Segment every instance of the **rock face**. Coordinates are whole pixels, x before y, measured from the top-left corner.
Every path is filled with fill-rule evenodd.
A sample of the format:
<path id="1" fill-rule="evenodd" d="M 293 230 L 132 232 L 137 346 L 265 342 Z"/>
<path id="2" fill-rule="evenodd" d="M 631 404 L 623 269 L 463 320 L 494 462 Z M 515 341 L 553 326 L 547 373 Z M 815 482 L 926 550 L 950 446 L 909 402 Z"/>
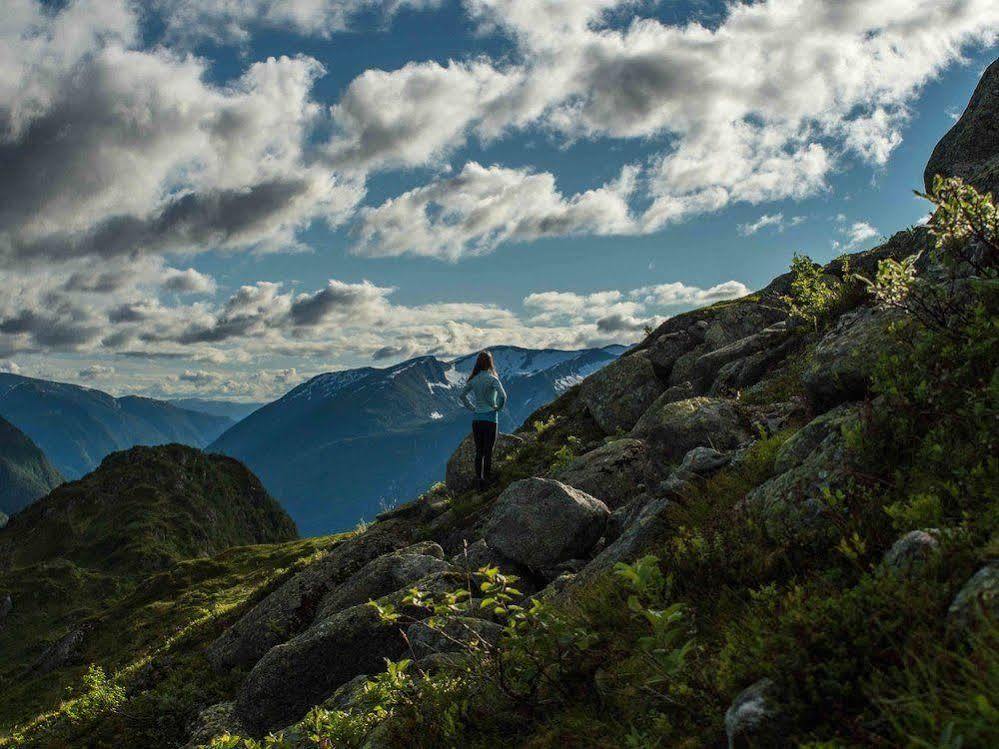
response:
<path id="1" fill-rule="evenodd" d="M 361 535 L 341 542 L 335 546 L 323 557 L 287 581 L 260 602 L 213 643 L 208 650 L 209 659 L 217 669 L 223 670 L 237 666 L 252 665 L 273 647 L 306 628 L 312 622 L 325 595 L 377 557 L 407 545 L 408 535 L 397 520 L 377 524 Z"/>
<path id="2" fill-rule="evenodd" d="M 325 595 L 319 605 L 316 620 L 321 621 L 344 609 L 373 600 L 408 586 L 427 575 L 452 569 L 450 564 L 442 560 L 443 552 L 436 543 L 423 543 L 381 556 L 369 563 L 345 582 Z"/>
<path id="3" fill-rule="evenodd" d="M 659 474 L 654 465 L 653 455 L 644 441 L 630 438 L 614 440 L 578 457 L 554 474 L 554 478 L 600 499 L 612 510 L 619 508 L 641 492 L 643 485 L 651 485 Z"/>
<path id="4" fill-rule="evenodd" d="M 734 448 L 749 438 L 748 422 L 745 416 L 733 402 L 724 399 L 704 397 L 696 397 L 684 400 L 666 403 L 658 401 L 651 406 L 636 424 L 632 435 L 646 440 L 655 447 L 665 460 L 679 460 L 693 448 L 703 446 L 710 446 L 721 450 Z"/>
<path id="5" fill-rule="evenodd" d="M 777 739 L 778 707 L 774 698 L 775 686 L 771 679 L 762 679 L 744 690 L 734 699 L 725 716 L 725 725 L 730 748 L 746 745 L 757 746 L 777 746 L 780 742 L 774 743 Z"/>
<path id="6" fill-rule="evenodd" d="M 601 429 L 607 434 L 630 430 L 639 418 L 663 391 L 663 385 L 656 376 L 648 352 L 643 351 L 623 357 L 586 379 L 581 385 L 580 396 Z"/>
<path id="7" fill-rule="evenodd" d="M 474 443 L 471 433 L 463 439 L 458 448 L 448 461 L 446 466 L 445 483 L 448 490 L 454 494 L 460 494 L 475 488 L 474 452 Z M 493 455 L 493 465 L 495 470 L 496 465 L 523 444 L 523 439 L 514 435 L 500 433 L 497 437 Z"/>
<path id="8" fill-rule="evenodd" d="M 843 315 L 833 330 L 826 334 L 815 348 L 802 378 L 808 396 L 817 409 L 823 410 L 843 402 L 862 399 L 867 393 L 878 355 L 890 347 L 889 324 L 897 317 L 892 312 L 868 308 L 862 308 L 854 312 Z"/>
<path id="9" fill-rule="evenodd" d="M 529 478 L 511 484 L 499 497 L 485 525 L 484 536 L 489 546 L 515 561 L 535 569 L 552 567 L 563 561 L 587 556 L 602 534 L 610 513 L 607 506 L 598 499 L 553 479 Z"/>
<path id="10" fill-rule="evenodd" d="M 994 197 L 999 197 L 999 114 L 999 59 L 990 65 L 977 86 L 965 111 L 956 124 L 948 131 L 935 148 L 925 169 L 924 181 L 927 191 L 931 188 L 933 179 L 936 175 L 961 177 L 983 192 L 991 192 Z"/>
<path id="11" fill-rule="evenodd" d="M 956 595 L 948 611 L 948 618 L 951 626 L 960 631 L 971 629 L 982 616 L 987 617 L 994 622 L 999 614 L 999 562 L 991 562 L 974 574 Z"/>

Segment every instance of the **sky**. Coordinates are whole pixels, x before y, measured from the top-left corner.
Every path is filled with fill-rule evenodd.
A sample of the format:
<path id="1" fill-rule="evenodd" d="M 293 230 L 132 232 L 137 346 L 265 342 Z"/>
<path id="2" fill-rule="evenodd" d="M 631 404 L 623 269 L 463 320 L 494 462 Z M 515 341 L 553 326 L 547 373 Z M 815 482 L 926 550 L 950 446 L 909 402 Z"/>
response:
<path id="1" fill-rule="evenodd" d="M 963 110 L 982 71 L 998 55 L 999 4 L 992 0 L 769 0 L 762 2 L 619 0 L 97 0 L 48 2 L 5 0 L 0 40 L 0 371 L 84 384 L 118 394 L 268 401 L 319 372 L 366 365 L 384 366 L 417 355 L 455 356 L 493 345 L 576 348 L 637 341 L 644 329 L 684 310 L 758 290 L 802 252 L 819 261 L 877 245 L 884 237 L 924 219 L 928 206 L 915 196 L 929 152 Z"/>

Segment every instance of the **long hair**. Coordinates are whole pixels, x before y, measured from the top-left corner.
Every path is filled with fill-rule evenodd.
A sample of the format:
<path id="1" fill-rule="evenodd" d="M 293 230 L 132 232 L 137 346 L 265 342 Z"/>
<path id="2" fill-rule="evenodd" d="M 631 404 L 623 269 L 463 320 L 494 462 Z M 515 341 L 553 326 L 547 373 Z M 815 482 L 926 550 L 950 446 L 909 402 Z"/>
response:
<path id="1" fill-rule="evenodd" d="M 482 371 L 489 371 L 496 374 L 493 358 L 490 352 L 486 351 L 483 351 L 479 353 L 472 371 L 468 379 L 469 381 Z"/>

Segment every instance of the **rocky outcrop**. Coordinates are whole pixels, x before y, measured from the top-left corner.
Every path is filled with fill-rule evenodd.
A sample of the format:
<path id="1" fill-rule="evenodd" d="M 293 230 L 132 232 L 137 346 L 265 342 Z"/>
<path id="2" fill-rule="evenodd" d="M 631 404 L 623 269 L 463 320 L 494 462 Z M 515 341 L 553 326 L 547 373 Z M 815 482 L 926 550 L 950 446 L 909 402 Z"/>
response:
<path id="1" fill-rule="evenodd" d="M 470 433 L 462 441 L 446 464 L 445 483 L 448 491 L 454 494 L 460 494 L 475 488 L 474 450 L 474 441 Z M 522 438 L 510 434 L 498 433 L 493 455 L 493 463 L 494 467 L 519 448 L 523 443 Z"/>
<path id="2" fill-rule="evenodd" d="M 576 458 L 553 474 L 553 478 L 598 498 L 612 510 L 616 509 L 632 499 L 648 485 L 652 485 L 661 472 L 656 466 L 653 456 L 646 443 L 641 440 L 630 438 L 621 438 L 609 442 Z"/>
<path id="3" fill-rule="evenodd" d="M 999 118 L 999 59 L 988 67 L 973 94 L 965 111 L 955 125 L 947 132 L 934 149 L 924 173 L 924 183 L 927 190 L 931 189 L 933 180 L 936 175 L 961 177 L 983 192 L 989 192 L 999 199 Z"/>
<path id="4" fill-rule="evenodd" d="M 999 615 L 999 562 L 994 561 L 987 564 L 976 572 L 958 592 L 948 610 L 948 619 L 950 626 L 961 633 L 974 628 L 984 618 L 994 623 Z"/>
<path id="5" fill-rule="evenodd" d="M 563 561 L 587 556 L 602 534 L 610 512 L 603 502 L 583 492 L 552 479 L 529 478 L 511 484 L 498 499 L 485 524 L 484 537 L 488 545 L 513 560 L 535 569 L 552 567 Z"/>
<path id="6" fill-rule="evenodd" d="M 643 439 L 650 443 L 664 461 L 679 460 L 695 447 L 708 446 L 721 450 L 736 448 L 750 437 L 748 420 L 743 412 L 731 401 L 718 398 L 696 397 L 685 400 L 666 403 L 659 401 L 653 404 L 639 420 L 632 432 L 632 436 Z"/>
<path id="7" fill-rule="evenodd" d="M 730 749 L 741 746 L 779 746 L 779 707 L 775 697 L 776 687 L 773 680 L 764 678 L 744 690 L 735 698 L 725 714 L 725 726 Z"/>
<path id="8" fill-rule="evenodd" d="M 872 376 L 880 355 L 892 345 L 889 326 L 898 316 L 894 312 L 869 308 L 863 308 L 842 316 L 834 328 L 821 339 L 812 352 L 801 379 L 810 400 L 817 410 L 824 410 L 843 402 L 862 399 L 868 393 Z"/>
<path id="9" fill-rule="evenodd" d="M 421 659 L 432 654 L 459 651 L 466 648 L 481 649 L 488 645 L 493 645 L 498 642 L 504 630 L 500 625 L 484 619 L 472 617 L 452 617 L 441 623 L 431 624 L 429 620 L 414 622 L 407 630 L 406 635 L 414 656 Z"/>
<path id="10" fill-rule="evenodd" d="M 378 557 L 324 596 L 319 605 L 315 620 L 321 621 L 344 609 L 373 600 L 408 586 L 416 581 L 433 573 L 451 570 L 451 565 L 443 560 L 443 551 L 436 543 L 425 542 L 395 552 Z"/>
<path id="11" fill-rule="evenodd" d="M 411 527 L 399 520 L 377 524 L 361 535 L 339 542 L 321 558 L 283 584 L 259 603 L 218 638 L 208 649 L 208 657 L 217 669 L 223 670 L 238 666 L 252 665 L 273 647 L 285 641 L 311 624 L 325 595 L 377 557 L 408 545 Z"/>
<path id="12" fill-rule="evenodd" d="M 647 351 L 626 355 L 584 380 L 581 386 L 580 397 L 599 426 L 607 435 L 630 430 L 638 419 L 663 391 L 663 385 L 656 376 Z"/>

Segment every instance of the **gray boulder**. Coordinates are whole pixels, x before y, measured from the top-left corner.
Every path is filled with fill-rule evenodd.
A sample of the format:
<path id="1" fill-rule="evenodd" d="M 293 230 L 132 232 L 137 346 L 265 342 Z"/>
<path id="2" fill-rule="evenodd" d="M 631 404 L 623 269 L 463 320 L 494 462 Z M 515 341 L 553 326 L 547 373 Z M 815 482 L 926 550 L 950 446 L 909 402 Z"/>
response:
<path id="1" fill-rule="evenodd" d="M 484 537 L 488 545 L 513 560 L 535 569 L 551 567 L 563 561 L 586 556 L 602 535 L 609 513 L 607 506 L 599 500 L 581 491 L 555 480 L 534 477 L 513 483 L 500 495 L 485 524 Z"/>
<path id="2" fill-rule="evenodd" d="M 880 355 L 890 350 L 894 343 L 889 331 L 890 324 L 898 318 L 898 313 L 889 310 L 863 308 L 843 315 L 832 330 L 825 335 L 814 348 L 801 379 L 809 398 L 818 411 L 825 410 L 840 403 L 863 399 L 869 391 L 871 378 Z"/>
<path id="3" fill-rule="evenodd" d="M 817 417 L 798 430 L 779 448 L 775 457 L 775 472 L 781 473 L 791 470 L 802 463 L 809 455 L 815 451 L 830 434 L 839 431 L 857 415 L 857 406 L 853 404 L 844 404 Z"/>
<path id="4" fill-rule="evenodd" d="M 383 671 L 385 658 L 396 660 L 404 654 L 406 646 L 397 623 L 384 623 L 375 609 L 367 604 L 360 604 L 336 613 L 288 641 L 272 648 L 254 666 L 237 695 L 236 710 L 238 717 L 256 733 L 291 724 L 298 720 L 313 706 L 319 704 L 339 687 L 359 675 Z M 445 572 L 432 574 L 413 585 L 431 594 L 454 589 L 462 585 L 462 576 Z M 391 605 L 408 616 L 417 616 L 429 613 L 403 604 L 408 591 L 398 591 L 378 600 L 383 605 Z"/>
<path id="5" fill-rule="evenodd" d="M 474 441 L 470 433 L 461 442 L 446 464 L 445 475 L 445 484 L 449 492 L 453 494 L 459 494 L 475 489 L 474 451 Z M 507 458 L 523 444 L 522 438 L 511 434 L 499 433 L 494 447 L 493 460 L 494 470 L 498 463 Z"/>
<path id="6" fill-rule="evenodd" d="M 710 446 L 720 450 L 732 449 L 750 438 L 747 416 L 731 401 L 719 398 L 695 397 L 686 400 L 666 403 L 657 400 L 639 420 L 632 432 L 632 436 L 646 440 L 665 461 L 678 460 L 695 447 Z"/>
<path id="7" fill-rule="evenodd" d="M 688 329 L 680 330 L 665 334 L 653 339 L 648 348 L 650 361 L 664 379 L 669 378 L 675 362 L 681 357 L 703 342 L 707 322 L 700 326 L 692 326 Z"/>
<path id="8" fill-rule="evenodd" d="M 208 659 L 219 670 L 251 665 L 276 645 L 285 641 L 310 625 L 324 596 L 374 559 L 408 544 L 410 528 L 398 520 L 376 524 L 363 533 L 339 542 L 322 557 L 288 580 L 260 602 L 209 646 Z"/>
<path id="9" fill-rule="evenodd" d="M 431 654 L 455 652 L 468 648 L 481 649 L 486 645 L 495 645 L 499 640 L 504 630 L 500 625 L 482 618 L 474 617 L 461 616 L 449 618 L 442 623 L 431 625 L 429 620 L 419 621 L 410 625 L 406 633 L 413 655 L 419 660 Z"/>
<path id="10" fill-rule="evenodd" d="M 974 628 L 978 621 L 985 618 L 994 623 L 999 615 L 999 562 L 991 561 L 975 573 L 960 590 L 949 607 L 948 614 L 948 622 L 955 630 L 963 632 Z"/>
<path id="11" fill-rule="evenodd" d="M 764 678 L 744 690 L 734 699 L 725 716 L 725 726 L 730 749 L 739 746 L 778 746 L 782 744 L 779 738 L 779 707 L 775 696 L 776 688 L 773 680 Z"/>
<path id="12" fill-rule="evenodd" d="M 679 467 L 678 471 L 685 474 L 693 474 L 697 476 L 708 476 L 718 471 L 731 461 L 731 454 L 721 452 L 711 447 L 694 447 L 684 457 Z"/>
<path id="13" fill-rule="evenodd" d="M 924 183 L 927 190 L 931 190 L 933 179 L 936 175 L 960 177 L 984 192 L 989 192 L 999 199 L 999 129 L 996 125 L 999 120 L 999 59 L 988 67 L 975 90 L 965 111 L 959 120 L 944 136 L 934 149 L 924 172 Z"/>
<path id="14" fill-rule="evenodd" d="M 574 459 L 567 465 L 553 474 L 554 478 L 598 498 L 613 510 L 628 502 L 642 491 L 643 486 L 652 484 L 660 473 L 655 467 L 649 448 L 643 441 L 631 438 L 621 438 L 607 443 Z"/>
<path id="15" fill-rule="evenodd" d="M 936 528 L 925 530 L 913 530 L 899 538 L 886 553 L 882 561 L 882 569 L 891 571 L 902 576 L 909 576 L 926 567 L 934 560 L 939 552 L 939 532 Z"/>
<path id="16" fill-rule="evenodd" d="M 607 434 L 630 430 L 639 418 L 663 391 L 664 387 L 657 377 L 646 350 L 623 356 L 584 380 L 580 390 L 580 397 L 601 429 Z"/>
<path id="17" fill-rule="evenodd" d="M 791 466 L 747 494 L 739 505 L 760 525 L 771 540 L 782 543 L 790 541 L 800 545 L 823 545 L 837 535 L 826 511 L 825 491 L 834 491 L 844 483 L 852 466 L 852 456 L 846 448 L 842 427 L 847 421 L 858 417 L 858 407 L 839 411 L 836 420 L 826 425 L 825 437 L 799 461 L 787 459 L 781 464 Z"/>
<path id="18" fill-rule="evenodd" d="M 224 733 L 229 733 L 235 735 L 245 735 L 249 732 L 236 713 L 235 702 L 230 701 L 216 704 L 202 710 L 193 724 L 189 729 L 189 741 L 181 749 L 198 749 L 209 745 L 214 738 Z"/>
<path id="19" fill-rule="evenodd" d="M 437 544 L 426 544 L 431 548 L 411 547 L 376 558 L 339 586 L 325 595 L 320 602 L 315 620 L 323 620 L 344 609 L 376 599 L 407 586 L 433 573 L 447 571 L 453 568 L 448 562 L 442 560 L 443 552 Z M 428 549 L 433 555 L 421 552 Z"/>
<path id="20" fill-rule="evenodd" d="M 723 368 L 730 367 L 725 378 L 726 382 L 742 385 L 752 384 L 754 377 L 761 374 L 770 363 L 779 359 L 784 349 L 782 345 L 788 338 L 789 334 L 785 326 L 775 326 L 747 336 L 713 349 L 701 355 L 692 361 L 686 374 L 698 392 L 704 392 L 710 387 Z M 747 363 L 752 360 L 752 367 Z"/>

